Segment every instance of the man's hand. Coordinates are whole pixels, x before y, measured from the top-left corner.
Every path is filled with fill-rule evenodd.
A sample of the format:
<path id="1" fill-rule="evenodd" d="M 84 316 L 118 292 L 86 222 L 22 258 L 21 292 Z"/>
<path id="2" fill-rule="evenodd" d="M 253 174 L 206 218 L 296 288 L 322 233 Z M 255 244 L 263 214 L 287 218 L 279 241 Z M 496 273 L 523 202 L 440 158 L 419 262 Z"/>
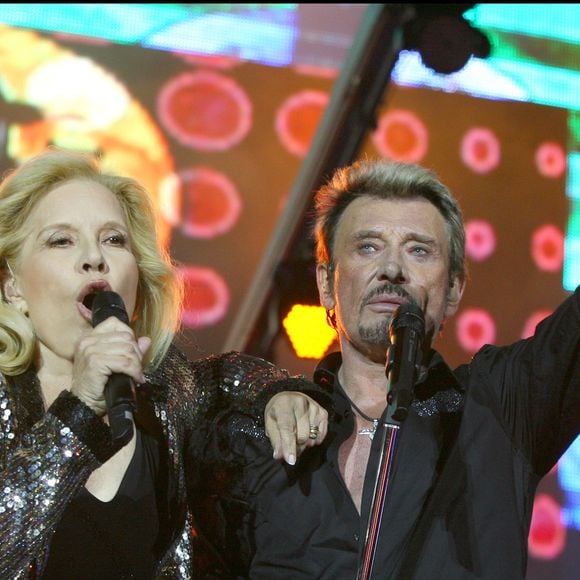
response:
<path id="1" fill-rule="evenodd" d="M 266 406 L 265 413 L 265 429 L 274 450 L 273 458 L 278 459 L 283 459 L 292 466 L 296 463 L 296 459 L 305 448 L 319 445 L 324 439 L 327 433 L 328 423 L 328 415 L 327 411 L 307 395 L 297 392 L 286 391 L 277 394 L 272 397 Z"/>

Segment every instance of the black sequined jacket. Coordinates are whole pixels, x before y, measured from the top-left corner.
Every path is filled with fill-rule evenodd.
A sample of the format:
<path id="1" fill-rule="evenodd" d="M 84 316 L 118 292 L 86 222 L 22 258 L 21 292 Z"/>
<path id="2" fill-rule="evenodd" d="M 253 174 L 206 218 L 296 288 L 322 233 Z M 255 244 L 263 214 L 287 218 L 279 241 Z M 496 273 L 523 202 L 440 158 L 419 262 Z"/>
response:
<path id="1" fill-rule="evenodd" d="M 71 393 L 63 391 L 46 412 L 43 406 L 39 383 L 33 371 L 16 377 L 0 377 L 0 466 L 2 471 L 0 506 L 0 579 L 40 577 L 53 531 L 68 502 L 84 484 L 92 472 L 116 452 L 110 442 L 110 430 L 93 412 Z M 254 417 L 254 424 L 260 425 L 265 403 L 272 395 L 283 390 L 308 390 L 311 384 L 293 377 L 266 361 L 234 352 L 190 362 L 173 346 L 160 366 L 138 390 L 138 409 L 136 415 L 143 426 L 166 442 L 163 446 L 165 472 L 160 479 L 164 487 L 158 495 L 161 529 L 158 544 L 158 578 L 192 578 L 199 575 L 192 567 L 192 539 L 198 535 L 192 532 L 192 519 L 186 496 L 188 488 L 193 494 L 199 482 L 196 446 L 203 440 L 209 424 L 226 407 Z"/>

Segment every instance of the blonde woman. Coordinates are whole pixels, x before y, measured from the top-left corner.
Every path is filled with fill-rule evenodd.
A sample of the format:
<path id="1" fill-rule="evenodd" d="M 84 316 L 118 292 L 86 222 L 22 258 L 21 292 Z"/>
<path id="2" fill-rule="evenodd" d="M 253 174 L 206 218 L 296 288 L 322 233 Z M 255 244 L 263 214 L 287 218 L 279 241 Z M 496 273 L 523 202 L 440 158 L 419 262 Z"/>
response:
<path id="1" fill-rule="evenodd" d="M 159 248 L 155 232 L 155 218 L 146 191 L 133 179 L 104 173 L 93 157 L 51 149 L 8 174 L 0 189 L 0 261 L 2 265 L 2 300 L 0 304 L 0 461 L 2 472 L 2 496 L 0 500 L 0 578 L 192 578 L 196 573 L 191 567 L 191 518 L 186 495 L 187 483 L 195 474 L 195 464 L 189 464 L 186 472 L 184 456 L 201 436 L 210 418 L 226 403 L 233 409 L 263 413 L 264 402 L 280 390 L 308 391 L 312 386 L 262 360 L 232 352 L 191 363 L 171 344 L 178 326 L 181 289 L 169 256 Z M 135 387 L 136 407 L 132 437 L 124 446 L 112 441 L 104 394 L 110 375 L 126 375 Z M 275 415 L 294 418 L 297 437 L 283 451 L 278 437 L 277 452 L 283 455 L 293 444 L 300 448 L 318 443 L 307 438 L 310 424 L 324 425 L 325 412 L 304 394 L 278 396 L 268 419 L 273 426 Z M 114 291 L 123 301 L 129 324 L 113 316 L 93 326 L 91 307 L 95 294 Z"/>

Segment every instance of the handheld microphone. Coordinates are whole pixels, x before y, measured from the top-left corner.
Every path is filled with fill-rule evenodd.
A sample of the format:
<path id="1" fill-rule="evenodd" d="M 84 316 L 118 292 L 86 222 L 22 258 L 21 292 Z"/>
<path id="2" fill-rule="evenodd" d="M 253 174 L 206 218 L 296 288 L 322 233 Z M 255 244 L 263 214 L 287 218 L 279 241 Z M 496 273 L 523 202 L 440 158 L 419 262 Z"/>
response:
<path id="1" fill-rule="evenodd" d="M 389 334 L 391 344 L 388 351 L 386 371 L 390 388 L 387 397 L 387 404 L 396 406 L 392 416 L 396 421 L 403 421 L 407 416 L 413 397 L 413 391 L 418 375 L 423 354 L 422 347 L 425 335 L 425 324 L 423 312 L 418 305 L 411 303 L 405 303 L 400 306 L 395 313 L 389 327 Z"/>
<path id="2" fill-rule="evenodd" d="M 113 443 L 117 443 L 122 446 L 127 444 L 133 436 L 133 419 L 135 404 L 131 379 L 128 375 L 117 373 L 112 373 L 109 378 L 105 387 L 105 397 L 109 422 L 112 434 Z M 96 326 L 108 318 L 113 316 L 126 324 L 130 324 L 124 303 L 120 295 L 110 290 L 97 293 L 92 304 L 92 327 Z"/>

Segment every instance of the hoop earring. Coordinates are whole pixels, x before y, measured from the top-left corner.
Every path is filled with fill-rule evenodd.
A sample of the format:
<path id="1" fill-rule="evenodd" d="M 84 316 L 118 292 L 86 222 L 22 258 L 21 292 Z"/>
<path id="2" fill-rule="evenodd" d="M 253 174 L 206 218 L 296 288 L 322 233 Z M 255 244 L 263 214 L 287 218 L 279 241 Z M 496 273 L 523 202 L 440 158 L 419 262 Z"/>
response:
<path id="1" fill-rule="evenodd" d="M 326 318 L 327 322 L 332 328 L 336 330 L 336 317 L 334 309 L 327 309 L 326 312 Z"/>
<path id="2" fill-rule="evenodd" d="M 8 270 L 8 271 L 12 278 L 16 278 L 15 277 L 14 273 L 7 259 L 5 257 L 4 262 L 5 264 Z"/>
<path id="3" fill-rule="evenodd" d="M 4 266 L 8 272 L 9 276 L 6 280 L 2 279 L 2 284 L 0 289 L 1 293 L 1 298 L 3 302 L 9 305 L 13 306 L 7 296 L 5 290 L 5 284 L 15 284 L 16 280 L 15 275 L 7 259 L 4 259 Z"/>

